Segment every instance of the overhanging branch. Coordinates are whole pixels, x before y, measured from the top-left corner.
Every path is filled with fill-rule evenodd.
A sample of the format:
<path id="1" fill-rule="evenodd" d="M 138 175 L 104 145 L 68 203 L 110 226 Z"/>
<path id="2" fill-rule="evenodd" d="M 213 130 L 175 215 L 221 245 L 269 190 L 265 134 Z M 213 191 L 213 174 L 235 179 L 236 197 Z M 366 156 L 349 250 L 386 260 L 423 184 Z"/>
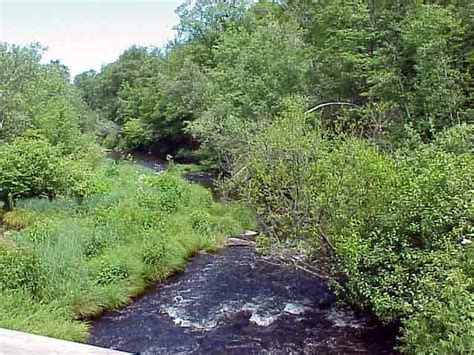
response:
<path id="1" fill-rule="evenodd" d="M 357 105 L 352 103 L 346 102 L 326 102 L 328 103 L 323 103 L 316 106 L 305 112 L 305 114 L 308 114 L 317 110 L 323 108 L 327 106 L 340 105 L 347 105 L 355 107 L 360 107 Z"/>

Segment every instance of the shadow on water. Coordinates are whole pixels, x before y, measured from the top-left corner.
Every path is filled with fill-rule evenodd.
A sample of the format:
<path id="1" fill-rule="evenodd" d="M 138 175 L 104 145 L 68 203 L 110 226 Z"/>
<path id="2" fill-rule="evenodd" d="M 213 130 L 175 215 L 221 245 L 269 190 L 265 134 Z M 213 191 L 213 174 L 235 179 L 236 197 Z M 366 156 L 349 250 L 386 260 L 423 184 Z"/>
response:
<path id="1" fill-rule="evenodd" d="M 256 254 L 250 246 L 226 248 L 214 254 L 200 253 L 190 260 L 185 270 L 162 284 L 155 285 L 132 304 L 116 311 L 107 312 L 92 324 L 90 344 L 145 354 L 374 354 L 392 354 L 396 334 L 393 328 L 382 327 L 367 316 L 357 314 L 350 310 L 335 304 L 334 296 L 329 290 L 322 279 L 298 270 L 273 263 Z M 150 164 L 159 164 L 149 160 L 146 166 L 158 170 Z"/>

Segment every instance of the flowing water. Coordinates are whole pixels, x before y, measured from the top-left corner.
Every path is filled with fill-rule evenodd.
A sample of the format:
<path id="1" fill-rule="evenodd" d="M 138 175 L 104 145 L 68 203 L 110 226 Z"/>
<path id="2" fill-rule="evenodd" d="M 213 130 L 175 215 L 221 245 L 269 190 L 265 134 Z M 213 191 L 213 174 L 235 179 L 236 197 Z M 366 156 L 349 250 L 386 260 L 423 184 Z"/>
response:
<path id="1" fill-rule="evenodd" d="M 320 278 L 283 266 L 276 265 L 255 254 L 250 247 L 229 247 L 215 254 L 200 253 L 190 260 L 186 269 L 163 284 L 156 285 L 130 305 L 121 309 L 107 313 L 94 323 L 90 342 L 95 345 L 145 354 L 349 354 L 353 353 L 370 354 L 391 354 L 393 346 L 393 332 L 378 325 L 366 316 L 356 314 L 350 310 L 334 304 L 334 297 Z"/>
<path id="2" fill-rule="evenodd" d="M 256 254 L 251 246 L 232 246 L 213 254 L 199 253 L 190 260 L 185 270 L 163 283 L 154 286 L 128 306 L 107 313 L 93 323 L 90 344 L 131 352 L 147 354 L 392 354 L 395 336 L 394 329 L 382 327 L 365 315 L 357 314 L 349 309 L 335 304 L 335 299 L 321 278 L 298 270 L 275 263 Z"/>

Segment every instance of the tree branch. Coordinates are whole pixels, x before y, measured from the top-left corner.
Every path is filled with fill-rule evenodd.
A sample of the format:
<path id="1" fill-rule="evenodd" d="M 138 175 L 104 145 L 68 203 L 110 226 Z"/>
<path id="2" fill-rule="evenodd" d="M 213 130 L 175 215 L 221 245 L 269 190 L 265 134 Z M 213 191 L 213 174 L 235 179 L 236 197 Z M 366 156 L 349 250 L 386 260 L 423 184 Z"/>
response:
<path id="1" fill-rule="evenodd" d="M 352 103 L 346 102 L 326 102 L 328 103 L 323 103 L 316 106 L 305 112 L 305 114 L 308 114 L 315 111 L 319 109 L 327 106 L 340 105 L 347 105 L 356 107 L 360 107 L 357 105 Z"/>

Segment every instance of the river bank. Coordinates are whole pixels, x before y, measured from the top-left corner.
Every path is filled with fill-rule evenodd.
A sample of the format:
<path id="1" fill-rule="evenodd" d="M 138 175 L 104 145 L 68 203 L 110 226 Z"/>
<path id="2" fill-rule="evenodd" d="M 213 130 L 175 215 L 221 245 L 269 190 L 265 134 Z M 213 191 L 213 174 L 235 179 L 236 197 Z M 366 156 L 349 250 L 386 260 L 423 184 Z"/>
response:
<path id="1" fill-rule="evenodd" d="M 200 250 L 214 250 L 223 244 L 226 236 L 238 234 L 253 226 L 253 217 L 248 210 L 234 204 L 225 204 L 214 202 L 211 193 L 202 187 L 185 181 L 175 172 L 156 173 L 139 165 L 122 162 L 117 164 L 108 162 L 98 170 L 96 180 L 100 191 L 79 201 L 65 196 L 51 201 L 47 199 L 22 199 L 3 219 L 7 232 L 0 245 L 0 327 L 70 340 L 83 341 L 88 338 L 89 318 L 131 302 L 131 298 L 143 292 L 148 285 L 163 280 L 185 266 L 187 258 Z"/>

